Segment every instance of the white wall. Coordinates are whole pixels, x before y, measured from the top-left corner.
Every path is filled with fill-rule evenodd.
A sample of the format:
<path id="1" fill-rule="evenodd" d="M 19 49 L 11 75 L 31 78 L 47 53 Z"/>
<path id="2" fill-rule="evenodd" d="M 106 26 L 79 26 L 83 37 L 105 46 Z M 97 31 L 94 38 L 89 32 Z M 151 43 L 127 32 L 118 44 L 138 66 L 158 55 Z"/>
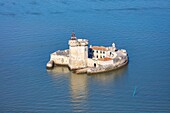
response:
<path id="1" fill-rule="evenodd" d="M 70 51 L 69 55 L 70 59 L 69 60 L 69 67 L 72 68 L 76 69 L 77 68 L 82 68 L 87 66 L 88 51 L 88 46 L 76 46 L 74 47 L 70 46 Z"/>
<path id="2" fill-rule="evenodd" d="M 94 67 L 94 65 L 95 61 L 92 59 L 88 58 L 87 61 L 87 66 L 90 67 Z"/>
<path id="3" fill-rule="evenodd" d="M 98 64 L 101 65 L 108 65 L 113 64 L 113 60 L 104 61 L 100 61 L 99 59 Z"/>
<path id="4" fill-rule="evenodd" d="M 51 59 L 49 60 L 53 60 L 55 64 L 64 65 L 68 65 L 69 61 L 69 58 L 66 56 L 61 55 L 51 54 Z"/>

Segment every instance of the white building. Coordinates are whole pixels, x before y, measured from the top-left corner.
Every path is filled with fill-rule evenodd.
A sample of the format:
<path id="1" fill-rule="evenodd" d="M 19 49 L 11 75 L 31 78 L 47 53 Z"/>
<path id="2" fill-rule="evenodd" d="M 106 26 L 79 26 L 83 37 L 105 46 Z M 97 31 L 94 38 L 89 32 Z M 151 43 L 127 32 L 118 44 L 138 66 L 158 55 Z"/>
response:
<path id="1" fill-rule="evenodd" d="M 120 60 L 125 58 L 126 56 L 127 58 L 127 54 L 126 50 L 117 50 L 114 43 L 110 47 L 98 46 L 90 46 L 88 49 L 88 40 L 84 39 L 77 39 L 74 33 L 72 33 L 72 35 L 68 43 L 69 47 L 69 49 L 68 50 L 58 51 L 51 54 L 50 61 L 52 61 L 55 63 L 53 64 L 62 65 L 67 65 L 71 70 L 84 68 L 91 67 L 97 67 L 102 66 L 115 65 L 120 62 Z"/>

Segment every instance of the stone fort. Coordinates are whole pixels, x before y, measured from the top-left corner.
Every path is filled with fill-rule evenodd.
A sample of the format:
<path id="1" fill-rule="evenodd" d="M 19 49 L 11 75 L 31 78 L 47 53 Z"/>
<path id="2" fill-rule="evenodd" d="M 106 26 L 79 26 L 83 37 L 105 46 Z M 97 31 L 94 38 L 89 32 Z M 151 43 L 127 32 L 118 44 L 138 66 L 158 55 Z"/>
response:
<path id="1" fill-rule="evenodd" d="M 90 45 L 88 48 L 88 45 L 89 43 L 87 39 L 77 39 L 74 32 L 73 32 L 69 41 L 68 40 L 69 49 L 65 50 L 59 50 L 55 52 L 50 55 L 50 61 L 51 61 L 55 62 L 53 63 L 59 65 L 64 65 L 68 66 L 70 70 L 73 70 L 85 68 L 96 68 L 102 66 L 107 66 L 111 65 L 114 66 L 118 65 L 127 60 L 127 54 L 126 50 L 122 49 L 121 50 L 117 50 L 114 43 L 110 47 L 98 46 L 94 46 Z"/>

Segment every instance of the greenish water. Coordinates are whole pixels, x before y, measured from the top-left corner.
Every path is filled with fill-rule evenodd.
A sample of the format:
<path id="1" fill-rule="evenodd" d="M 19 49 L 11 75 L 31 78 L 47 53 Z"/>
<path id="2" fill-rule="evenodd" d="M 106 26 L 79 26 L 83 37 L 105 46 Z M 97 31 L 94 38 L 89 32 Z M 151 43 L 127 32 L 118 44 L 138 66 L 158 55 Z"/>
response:
<path id="1" fill-rule="evenodd" d="M 0 112 L 4 113 L 9 112 L 54 112 L 101 112 L 142 113 L 166 113 L 170 112 L 170 78 L 169 74 L 170 66 L 170 2 L 167 0 L 143 0 L 139 1 L 135 0 L 84 0 L 80 1 L 72 0 L 41 0 L 24 1 L 20 0 L 0 0 L 0 87 Z M 49 60 L 49 54 L 59 49 L 67 49 L 72 30 L 75 32 L 77 37 L 85 38 L 89 40 L 90 44 L 97 45 L 109 46 L 114 42 L 118 48 L 122 48 L 126 49 L 129 55 L 129 64 L 118 70 L 102 74 L 98 74 L 91 76 L 85 74 L 81 75 L 77 75 L 71 72 L 65 67 L 57 67 L 52 70 L 46 70 L 46 64 Z M 133 97 L 135 86 L 136 88 L 136 93 Z"/>

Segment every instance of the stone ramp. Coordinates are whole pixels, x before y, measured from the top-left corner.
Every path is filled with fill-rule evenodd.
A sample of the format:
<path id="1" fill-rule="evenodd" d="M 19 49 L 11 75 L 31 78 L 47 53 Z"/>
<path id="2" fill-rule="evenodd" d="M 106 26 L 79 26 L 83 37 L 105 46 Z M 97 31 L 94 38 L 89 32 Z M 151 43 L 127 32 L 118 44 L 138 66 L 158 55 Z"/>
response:
<path id="1" fill-rule="evenodd" d="M 85 68 L 81 69 L 75 70 L 75 73 L 78 74 L 83 74 L 88 72 L 86 71 L 90 68 Z"/>

